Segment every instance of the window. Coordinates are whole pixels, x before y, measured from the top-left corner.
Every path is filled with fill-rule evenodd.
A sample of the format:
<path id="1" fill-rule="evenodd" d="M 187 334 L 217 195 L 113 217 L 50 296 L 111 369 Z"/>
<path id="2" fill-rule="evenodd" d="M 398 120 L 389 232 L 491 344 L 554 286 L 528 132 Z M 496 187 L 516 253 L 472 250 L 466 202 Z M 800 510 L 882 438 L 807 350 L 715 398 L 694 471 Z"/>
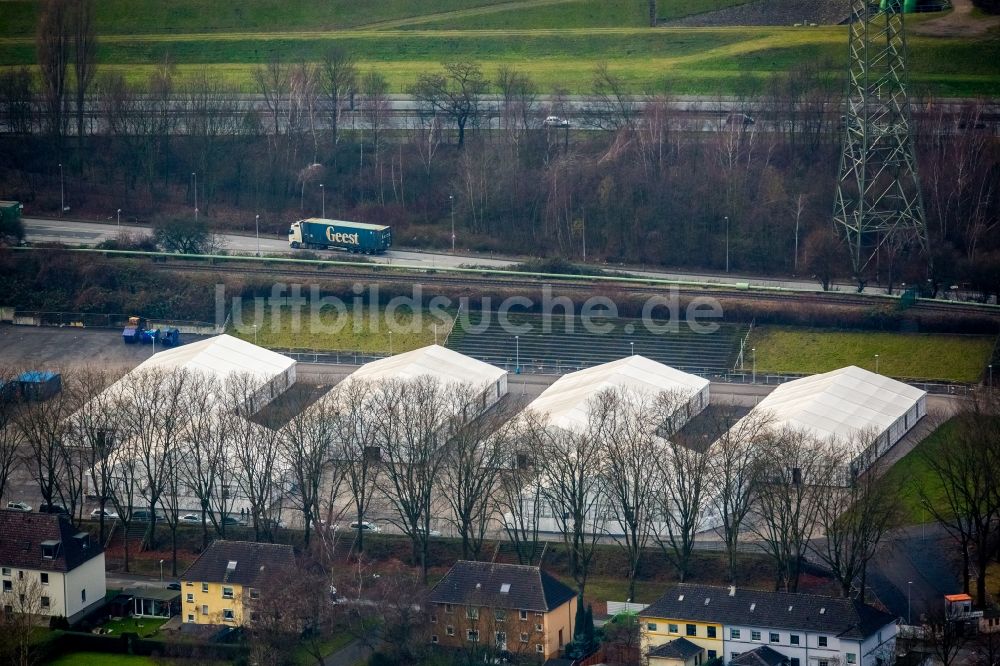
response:
<path id="1" fill-rule="evenodd" d="M 769 635 L 769 642 L 773 643 L 777 643 L 780 642 L 780 638 L 779 634 L 774 632 L 770 632 Z"/>
<path id="2" fill-rule="evenodd" d="M 233 594 L 233 588 L 228 586 L 223 588 L 222 593 L 222 597 L 225 599 L 233 599 L 234 595 Z"/>
<path id="3" fill-rule="evenodd" d="M 751 640 L 756 641 L 760 641 L 761 639 L 761 632 L 752 630 L 751 633 Z"/>
<path id="4" fill-rule="evenodd" d="M 431 641 L 433 644 L 437 644 L 439 641 L 438 637 L 436 634 L 431 636 Z"/>
<path id="5" fill-rule="evenodd" d="M 818 646 L 821 647 L 827 647 L 828 645 L 828 641 L 826 636 L 819 636 L 818 639 Z"/>
<path id="6" fill-rule="evenodd" d="M 260 593 L 259 589 L 253 588 L 252 587 L 249 591 L 249 598 L 252 599 L 259 599 L 260 597 Z"/>
<path id="7" fill-rule="evenodd" d="M 536 623 L 534 628 L 536 632 L 543 632 L 543 625 L 539 623 Z"/>
<path id="8" fill-rule="evenodd" d="M 716 635 L 717 628 L 714 626 L 708 626 L 707 629 L 707 637 L 710 638 L 716 638 L 717 634 Z"/>
<path id="9" fill-rule="evenodd" d="M 49 608 L 50 606 L 50 598 L 47 596 L 42 596 L 40 599 L 42 609 L 43 608 Z"/>
<path id="10" fill-rule="evenodd" d="M 855 664 L 856 662 L 856 654 L 854 653 L 847 653 L 847 663 L 850 664 Z"/>
<path id="11" fill-rule="evenodd" d="M 818 666 L 829 666 L 829 661 L 827 660 L 819 660 L 818 662 Z"/>
<path id="12" fill-rule="evenodd" d="M 528 643 L 529 641 L 529 634 L 521 631 L 520 636 L 520 642 L 523 643 Z"/>
<path id="13" fill-rule="evenodd" d="M 657 624 L 655 623 L 647 623 L 647 630 L 650 631 L 657 631 Z"/>
<path id="14" fill-rule="evenodd" d="M 678 633 L 679 629 L 677 624 L 670 623 L 669 625 L 668 623 L 668 629 L 669 633 L 673 633 L 674 634 Z"/>
<path id="15" fill-rule="evenodd" d="M 730 632 L 730 638 L 734 640 L 740 639 L 741 635 L 741 631 L 738 629 L 731 629 Z"/>
<path id="16" fill-rule="evenodd" d="M 8 593 L 12 592 L 12 581 L 8 580 L 4 580 L 3 583 L 3 592 Z"/>
<path id="17" fill-rule="evenodd" d="M 186 602 L 191 603 L 193 603 L 194 597 L 193 598 L 193 593 L 187 593 L 186 598 Z"/>
<path id="18" fill-rule="evenodd" d="M 207 616 L 208 614 L 208 605 L 202 605 L 201 610 L 201 614 Z"/>
<path id="19" fill-rule="evenodd" d="M 201 589 L 203 593 L 207 593 L 209 591 L 207 582 L 203 582 L 201 586 Z"/>
<path id="20" fill-rule="evenodd" d="M 536 653 L 544 653 L 544 648 L 542 644 L 537 644 L 536 643 L 535 648 Z"/>
<path id="21" fill-rule="evenodd" d="M 472 642 L 479 642 L 479 630 L 467 630 L 467 641 Z"/>
<path id="22" fill-rule="evenodd" d="M 450 625 L 446 627 L 446 635 L 449 636 L 454 636 L 455 632 L 454 627 Z"/>
<path id="23" fill-rule="evenodd" d="M 469 606 L 471 607 L 467 607 L 466 613 L 466 617 L 471 620 L 479 620 L 479 609 L 476 607 Z"/>
<path id="24" fill-rule="evenodd" d="M 718 653 L 714 650 L 708 650 L 708 659 L 711 660 L 715 659 Z"/>
<path id="25" fill-rule="evenodd" d="M 8 567 L 3 567 L 2 570 L 2 575 L 5 576 L 10 576 L 11 574 L 11 569 Z"/>
<path id="26" fill-rule="evenodd" d="M 799 645 L 800 643 L 800 639 L 799 635 L 795 634 L 791 634 L 790 637 L 790 643 L 793 645 Z"/>
<path id="27" fill-rule="evenodd" d="M 223 621 L 234 621 L 234 611 L 231 609 L 223 609 Z"/>
<path id="28" fill-rule="evenodd" d="M 453 613 L 453 605 L 451 604 L 445 604 L 445 612 L 449 614 Z"/>
<path id="29" fill-rule="evenodd" d="M 86 589 L 84 588 L 82 589 L 81 590 L 81 602 L 86 602 Z"/>
<path id="30" fill-rule="evenodd" d="M 194 583 L 189 581 L 188 581 L 184 583 L 186 587 L 193 587 Z"/>
<path id="31" fill-rule="evenodd" d="M 431 623 L 436 624 L 437 622 L 437 616 L 435 615 L 431 615 L 430 617 L 430 621 Z"/>
<path id="32" fill-rule="evenodd" d="M 686 624 L 686 636 L 697 636 L 697 626 L 694 624 Z"/>
<path id="33" fill-rule="evenodd" d="M 41 545 L 42 554 L 43 558 L 48 559 L 54 559 L 56 556 L 58 548 L 58 542 L 43 542 Z"/>
<path id="34" fill-rule="evenodd" d="M 495 609 L 494 614 L 496 621 L 506 621 L 506 611 L 503 609 Z"/>
<path id="35" fill-rule="evenodd" d="M 527 621 L 528 617 L 528 611 L 526 610 L 520 610 L 519 612 L 519 616 L 521 621 Z"/>
<path id="36" fill-rule="evenodd" d="M 187 617 L 187 622 L 189 623 L 193 623 L 195 620 L 194 614 L 188 614 Z"/>
<path id="37" fill-rule="evenodd" d="M 49 574 L 47 573 L 40 573 L 40 581 L 42 585 L 48 585 L 49 583 Z"/>

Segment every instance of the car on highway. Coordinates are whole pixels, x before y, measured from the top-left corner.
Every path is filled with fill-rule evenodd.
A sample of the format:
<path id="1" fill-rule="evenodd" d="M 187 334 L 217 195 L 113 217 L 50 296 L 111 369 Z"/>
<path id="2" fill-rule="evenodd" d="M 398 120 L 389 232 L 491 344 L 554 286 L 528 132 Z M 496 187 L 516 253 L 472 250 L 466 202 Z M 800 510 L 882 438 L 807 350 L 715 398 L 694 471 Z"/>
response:
<path id="1" fill-rule="evenodd" d="M 119 515 L 115 512 L 104 508 L 103 513 L 105 519 L 117 519 Z M 90 513 L 90 517 L 95 520 L 99 520 L 102 513 L 102 509 L 96 508 Z"/>
<path id="2" fill-rule="evenodd" d="M 22 501 L 8 501 L 6 507 L 9 510 L 25 512 L 31 512 L 33 507 Z"/>
<path id="3" fill-rule="evenodd" d="M 193 513 L 189 513 L 184 515 L 179 518 L 179 522 L 184 523 L 193 524 L 197 523 L 201 523 L 201 515 Z"/>
<path id="4" fill-rule="evenodd" d="M 731 127 L 749 126 L 755 124 L 755 120 L 750 116 L 744 113 L 733 112 L 729 114 L 725 119 L 724 124 Z"/>
<path id="5" fill-rule="evenodd" d="M 548 127 L 569 127 L 570 124 L 568 119 L 563 118 L 554 115 L 550 115 L 544 119 L 543 126 Z"/>
<path id="6" fill-rule="evenodd" d="M 63 515 L 69 515 L 68 509 L 64 506 L 60 504 L 56 504 L 42 503 L 39 507 L 38 511 L 41 513 Z"/>

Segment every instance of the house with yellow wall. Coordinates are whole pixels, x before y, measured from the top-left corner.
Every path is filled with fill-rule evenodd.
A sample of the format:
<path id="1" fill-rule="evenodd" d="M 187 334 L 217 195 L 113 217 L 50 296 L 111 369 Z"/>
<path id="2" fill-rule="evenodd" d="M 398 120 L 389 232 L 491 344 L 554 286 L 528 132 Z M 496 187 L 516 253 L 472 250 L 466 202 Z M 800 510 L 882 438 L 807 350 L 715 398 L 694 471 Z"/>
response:
<path id="1" fill-rule="evenodd" d="M 183 622 L 187 623 L 213 625 L 241 626 L 249 619 L 248 606 L 268 592 L 268 581 L 296 567 L 293 548 L 288 545 L 222 540 L 215 540 L 181 576 Z"/>

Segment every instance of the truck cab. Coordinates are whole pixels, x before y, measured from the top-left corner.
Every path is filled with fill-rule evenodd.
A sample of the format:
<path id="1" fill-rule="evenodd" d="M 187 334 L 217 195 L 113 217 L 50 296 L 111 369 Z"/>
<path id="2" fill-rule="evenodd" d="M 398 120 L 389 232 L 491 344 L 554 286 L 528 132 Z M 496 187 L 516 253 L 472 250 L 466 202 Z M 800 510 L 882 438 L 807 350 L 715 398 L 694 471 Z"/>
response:
<path id="1" fill-rule="evenodd" d="M 302 230 L 301 221 L 296 221 L 291 224 L 288 233 L 288 239 L 290 247 L 294 249 L 297 249 L 303 246 Z"/>

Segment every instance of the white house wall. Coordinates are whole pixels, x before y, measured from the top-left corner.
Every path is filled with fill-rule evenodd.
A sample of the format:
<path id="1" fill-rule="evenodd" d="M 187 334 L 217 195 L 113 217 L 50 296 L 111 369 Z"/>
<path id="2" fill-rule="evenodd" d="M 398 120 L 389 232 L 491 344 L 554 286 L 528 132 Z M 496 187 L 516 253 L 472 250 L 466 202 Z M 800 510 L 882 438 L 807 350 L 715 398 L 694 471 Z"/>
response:
<path id="1" fill-rule="evenodd" d="M 737 654 L 748 652 L 765 645 L 792 659 L 798 659 L 798 666 L 819 666 L 823 660 L 830 666 L 875 666 L 876 657 L 889 647 L 889 655 L 895 639 L 896 626 L 893 622 L 864 641 L 837 638 L 834 634 L 783 629 L 771 629 L 762 626 L 748 625 L 725 625 L 723 632 L 724 659 L 727 663 Z M 791 644 L 792 634 L 798 635 L 801 644 L 797 646 Z M 778 634 L 778 642 L 770 642 L 770 633 Z M 827 641 L 826 648 L 819 645 L 820 637 L 825 637 Z M 760 633 L 760 640 L 752 640 L 754 630 Z M 732 638 L 734 628 L 739 631 L 739 639 Z M 852 664 L 849 655 L 854 655 Z"/>
<path id="2" fill-rule="evenodd" d="M 88 560 L 68 573 L 63 578 L 65 587 L 64 591 L 66 603 L 66 617 L 72 622 L 89 609 L 104 602 L 106 591 L 105 556 L 101 554 Z M 82 591 L 86 591 L 86 600 L 82 595 Z"/>

